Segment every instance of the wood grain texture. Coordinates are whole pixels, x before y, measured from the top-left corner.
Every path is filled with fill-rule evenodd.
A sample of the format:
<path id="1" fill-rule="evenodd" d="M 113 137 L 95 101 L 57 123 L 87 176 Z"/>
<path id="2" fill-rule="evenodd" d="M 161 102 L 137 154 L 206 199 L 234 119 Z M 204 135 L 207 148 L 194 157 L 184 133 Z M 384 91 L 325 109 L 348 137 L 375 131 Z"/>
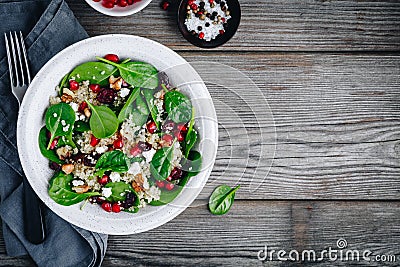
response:
<path id="1" fill-rule="evenodd" d="M 337 249 L 336 242 L 340 237 L 346 239 L 349 249 L 356 249 L 362 251 L 368 249 L 372 251 L 373 255 L 396 255 L 398 264 L 400 257 L 400 249 L 397 244 L 400 237 L 400 202 L 336 202 L 314 201 L 236 201 L 230 212 L 224 216 L 215 216 L 210 214 L 204 205 L 189 209 L 172 221 L 163 226 L 148 232 L 129 236 L 110 236 L 107 253 L 104 261 L 103 266 L 245 266 L 283 266 L 281 262 L 276 261 L 263 263 L 257 259 L 257 253 L 267 245 L 269 251 L 283 249 L 287 251 L 294 249 L 300 251 L 311 249 L 321 251 L 330 247 Z M 28 258 L 16 259 L 4 256 L 3 242 L 0 241 L 0 266 L 13 265 L 19 266 L 32 265 Z M 334 266 L 346 266 L 350 263 L 336 261 Z M 326 259 L 316 266 L 325 266 L 329 263 Z M 355 265 L 365 266 L 367 262 L 354 262 Z M 382 266 L 372 261 L 368 266 Z M 307 267 L 316 264 L 304 263 Z M 387 263 L 388 267 L 396 264 Z"/>
<path id="2" fill-rule="evenodd" d="M 228 43 L 215 50 L 234 50 L 281 51 L 322 51 L 343 50 L 347 51 L 400 50 L 400 3 L 396 1 L 318 1 L 311 0 L 299 1 L 271 1 L 257 0 L 255 1 L 240 1 L 242 10 L 242 17 L 241 24 L 237 33 Z M 169 13 L 162 11 L 159 7 L 161 0 L 153 0 L 149 6 L 136 15 L 124 18 L 108 17 L 91 9 L 83 0 L 67 0 L 69 4 L 83 26 L 91 36 L 109 33 L 121 33 L 138 35 L 152 39 L 174 49 L 183 50 L 202 50 L 191 45 L 182 37 L 176 25 L 174 12 Z M 179 0 L 172 0 L 173 3 Z"/>

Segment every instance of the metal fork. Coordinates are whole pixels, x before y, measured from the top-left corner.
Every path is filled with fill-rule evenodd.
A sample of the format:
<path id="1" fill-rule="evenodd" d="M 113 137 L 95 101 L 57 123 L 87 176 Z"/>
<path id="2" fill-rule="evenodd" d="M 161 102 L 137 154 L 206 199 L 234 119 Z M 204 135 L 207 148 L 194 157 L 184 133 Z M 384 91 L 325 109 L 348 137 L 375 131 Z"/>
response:
<path id="1" fill-rule="evenodd" d="M 31 81 L 26 50 L 22 33 L 17 34 L 17 32 L 11 32 L 8 34 L 4 33 L 8 61 L 10 80 L 12 92 L 18 100 L 19 106 Z M 31 243 L 38 244 L 44 241 L 45 237 L 45 232 L 44 217 L 42 211 L 42 205 L 43 205 L 33 191 L 24 174 L 23 178 L 24 198 L 24 224 L 25 236 Z"/>

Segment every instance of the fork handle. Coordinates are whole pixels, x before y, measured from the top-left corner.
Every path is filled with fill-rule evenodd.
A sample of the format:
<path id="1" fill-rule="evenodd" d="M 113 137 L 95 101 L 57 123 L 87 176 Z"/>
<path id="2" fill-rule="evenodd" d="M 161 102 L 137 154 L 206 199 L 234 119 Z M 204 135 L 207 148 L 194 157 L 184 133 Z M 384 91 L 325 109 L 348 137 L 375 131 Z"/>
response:
<path id="1" fill-rule="evenodd" d="M 25 203 L 24 207 L 25 235 L 28 241 L 34 244 L 39 244 L 43 242 L 46 236 L 45 232 L 45 228 L 44 215 L 42 209 L 42 204 L 32 189 L 27 180 L 25 175 L 23 179 L 24 195 L 24 199 Z"/>

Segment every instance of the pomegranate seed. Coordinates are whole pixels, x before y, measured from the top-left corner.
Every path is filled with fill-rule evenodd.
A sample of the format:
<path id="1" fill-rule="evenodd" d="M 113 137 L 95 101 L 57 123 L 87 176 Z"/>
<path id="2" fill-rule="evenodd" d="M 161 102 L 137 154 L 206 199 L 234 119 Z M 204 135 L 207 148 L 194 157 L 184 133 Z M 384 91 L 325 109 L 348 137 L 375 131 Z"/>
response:
<path id="1" fill-rule="evenodd" d="M 114 7 L 115 4 L 113 2 L 109 1 L 108 1 L 103 0 L 102 5 L 103 7 L 108 8 L 109 8 L 109 9 Z"/>
<path id="2" fill-rule="evenodd" d="M 135 157 L 142 153 L 142 150 L 138 147 L 140 146 L 135 145 L 137 146 L 135 146 L 130 150 L 130 154 Z"/>
<path id="3" fill-rule="evenodd" d="M 50 146 L 51 151 L 52 150 L 55 149 L 56 145 L 57 147 L 58 142 L 58 138 L 57 138 L 53 140 Z"/>
<path id="4" fill-rule="evenodd" d="M 82 113 L 83 113 L 86 108 L 88 108 L 88 104 L 84 101 L 82 102 L 81 103 L 78 108 L 78 111 Z"/>
<path id="5" fill-rule="evenodd" d="M 223 35 L 225 32 L 224 30 L 219 30 L 219 34 Z"/>
<path id="6" fill-rule="evenodd" d="M 165 188 L 169 191 L 173 190 L 174 186 L 175 185 L 171 183 L 167 183 L 165 186 Z"/>
<path id="7" fill-rule="evenodd" d="M 182 123 L 177 125 L 177 130 L 181 131 L 182 132 L 187 132 L 188 129 L 186 124 Z"/>
<path id="8" fill-rule="evenodd" d="M 100 0 L 92 0 L 95 2 L 100 2 Z"/>
<path id="9" fill-rule="evenodd" d="M 188 3 L 189 7 L 190 6 L 194 3 L 194 0 L 189 0 Z"/>
<path id="10" fill-rule="evenodd" d="M 99 143 L 100 139 L 97 138 L 93 135 L 91 135 L 90 145 L 93 147 L 94 147 Z"/>
<path id="11" fill-rule="evenodd" d="M 110 202 L 103 202 L 101 205 L 101 206 L 103 209 L 104 210 L 108 212 L 111 212 L 112 210 L 112 206 Z"/>
<path id="12" fill-rule="evenodd" d="M 162 136 L 162 140 L 169 146 L 172 144 L 173 138 L 171 135 L 167 134 L 166 134 Z"/>
<path id="13" fill-rule="evenodd" d="M 161 7 L 163 10 L 167 10 L 170 5 L 171 4 L 167 1 L 163 1 L 162 0 Z"/>
<path id="14" fill-rule="evenodd" d="M 98 93 L 100 90 L 101 89 L 99 84 L 90 84 L 89 86 L 90 90 L 94 93 Z"/>
<path id="15" fill-rule="evenodd" d="M 169 175 L 166 179 L 166 181 L 171 182 L 172 181 L 172 177 L 170 176 Z"/>
<path id="16" fill-rule="evenodd" d="M 121 208 L 119 204 L 117 203 L 113 203 L 112 206 L 112 211 L 116 213 L 120 212 L 121 210 Z"/>
<path id="17" fill-rule="evenodd" d="M 156 185 L 160 188 L 164 188 L 165 184 L 164 181 L 156 181 Z"/>
<path id="18" fill-rule="evenodd" d="M 226 20 L 225 18 L 221 18 L 221 20 L 224 24 Z"/>
<path id="19" fill-rule="evenodd" d="M 209 3 L 212 4 L 213 4 L 214 0 L 209 0 Z"/>
<path id="20" fill-rule="evenodd" d="M 134 2 L 133 0 L 127 0 L 128 5 L 132 5 Z"/>
<path id="21" fill-rule="evenodd" d="M 118 63 L 119 61 L 119 57 L 117 55 L 113 54 L 108 54 L 104 56 L 105 59 L 113 62 Z"/>
<path id="22" fill-rule="evenodd" d="M 74 91 L 79 89 L 79 83 L 77 81 L 73 80 L 72 80 L 70 81 L 69 82 L 70 90 L 73 90 Z"/>
<path id="23" fill-rule="evenodd" d="M 200 39 L 203 39 L 205 34 L 202 32 L 200 32 L 198 36 Z"/>
<path id="24" fill-rule="evenodd" d="M 148 122 L 146 126 L 148 131 L 148 132 L 152 134 L 156 132 L 157 128 L 156 123 L 153 121 L 149 121 L 151 122 Z"/>
<path id="25" fill-rule="evenodd" d="M 109 176 L 107 175 L 103 175 L 102 177 L 98 179 L 98 183 L 102 185 L 106 185 L 109 181 Z"/>
<path id="26" fill-rule="evenodd" d="M 197 12 L 198 15 L 202 15 L 204 13 L 200 11 Z"/>
<path id="27" fill-rule="evenodd" d="M 128 4 L 126 0 L 119 0 L 118 2 L 118 6 L 122 7 L 126 7 Z"/>
<path id="28" fill-rule="evenodd" d="M 123 146 L 123 141 L 120 137 L 119 139 L 115 140 L 113 143 L 114 148 L 117 149 L 121 149 Z"/>
<path id="29" fill-rule="evenodd" d="M 194 3 L 190 5 L 191 9 L 196 10 L 197 10 L 198 6 L 197 8 L 197 5 Z"/>
<path id="30" fill-rule="evenodd" d="M 174 136 L 177 138 L 178 142 L 181 142 L 185 140 L 185 137 L 184 133 L 178 130 L 174 132 Z"/>

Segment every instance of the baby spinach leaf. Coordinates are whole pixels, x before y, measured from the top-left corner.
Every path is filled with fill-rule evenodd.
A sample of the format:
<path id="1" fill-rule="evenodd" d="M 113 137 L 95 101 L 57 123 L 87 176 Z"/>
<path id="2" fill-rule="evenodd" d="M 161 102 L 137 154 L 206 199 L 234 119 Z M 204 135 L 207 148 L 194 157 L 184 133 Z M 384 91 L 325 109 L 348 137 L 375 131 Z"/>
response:
<path id="1" fill-rule="evenodd" d="M 130 94 L 126 102 L 119 113 L 118 118 L 119 122 L 122 123 L 125 119 L 129 117 L 129 116 L 132 112 L 132 109 L 136 99 L 139 95 L 140 91 L 140 88 L 134 88 Z"/>
<path id="2" fill-rule="evenodd" d="M 79 132 L 82 133 L 90 130 L 90 127 L 88 123 L 83 121 L 79 121 L 81 120 L 77 121 L 76 121 L 74 125 L 74 130 L 75 132 Z"/>
<path id="3" fill-rule="evenodd" d="M 197 140 L 198 136 L 197 132 L 194 128 L 195 118 L 195 114 L 194 107 L 192 107 L 191 119 L 189 123 L 188 131 L 186 135 L 185 140 L 183 147 L 185 157 L 187 158 L 189 154 L 189 153 L 195 144 Z"/>
<path id="4" fill-rule="evenodd" d="M 165 104 L 165 109 L 168 114 L 168 118 L 172 120 L 176 123 L 187 122 L 191 119 L 192 110 L 192 106 L 191 102 L 189 98 L 183 94 L 177 91 L 170 91 L 165 94 L 164 98 Z"/>
<path id="5" fill-rule="evenodd" d="M 152 117 L 152 119 L 155 123 L 158 130 L 160 126 L 160 122 L 158 121 L 157 120 L 158 110 L 155 104 L 154 103 L 155 98 L 154 97 L 154 92 L 153 90 L 144 88 L 143 90 L 142 88 L 142 92 L 146 101 L 148 108 Z"/>
<path id="6" fill-rule="evenodd" d="M 88 192 L 79 194 L 73 191 L 71 185 L 72 180 L 74 179 L 72 174 L 67 175 L 62 172 L 57 172 L 51 179 L 49 183 L 49 196 L 57 203 L 65 206 L 69 206 L 80 202 L 86 199 L 91 196 L 96 196 L 101 194 L 98 192 Z"/>
<path id="7" fill-rule="evenodd" d="M 63 78 L 60 83 L 59 86 L 59 95 L 61 96 L 63 93 L 63 88 L 67 86 L 69 74 L 68 72 Z"/>
<path id="8" fill-rule="evenodd" d="M 89 101 L 86 101 L 91 110 L 91 116 L 89 122 L 93 135 L 97 138 L 106 138 L 112 136 L 117 130 L 119 125 L 118 120 L 115 114 L 111 109 L 106 106 L 96 106 L 92 105 Z"/>
<path id="9" fill-rule="evenodd" d="M 170 191 L 162 190 L 160 195 L 160 199 L 159 200 L 150 202 L 149 204 L 155 206 L 159 206 L 167 204 L 173 201 L 180 193 L 191 177 L 192 177 L 198 174 L 201 168 L 201 155 L 200 153 L 196 151 L 192 151 L 189 155 L 189 159 L 185 159 L 186 161 L 182 165 L 184 170 L 189 170 L 185 176 L 181 179 L 178 185 L 176 185 L 174 189 Z"/>
<path id="10" fill-rule="evenodd" d="M 150 64 L 143 62 L 135 61 L 137 62 L 127 62 L 119 64 L 105 59 L 97 56 L 97 59 L 118 68 L 121 76 L 127 83 L 136 87 L 143 87 L 151 89 L 157 88 L 158 84 L 158 72 L 156 68 Z"/>
<path id="11" fill-rule="evenodd" d="M 50 146 L 55 137 L 68 135 L 72 131 L 75 120 L 75 113 L 71 106 L 65 103 L 60 103 L 53 105 L 48 108 L 45 115 L 46 127 L 51 133 L 51 137 L 47 147 L 47 150 Z"/>
<path id="12" fill-rule="evenodd" d="M 127 172 L 129 168 L 129 160 L 123 152 L 118 150 L 112 150 L 114 151 L 107 152 L 102 155 L 98 160 L 95 166 L 96 170 L 97 170 L 95 174 L 95 175 L 102 176 L 106 171 L 110 171 L 122 173 L 123 172 Z"/>
<path id="13" fill-rule="evenodd" d="M 76 146 L 72 138 L 73 131 L 72 131 L 67 135 L 63 136 L 59 138 L 57 145 L 57 147 L 60 147 L 68 145 L 72 147 L 72 148 L 76 148 Z"/>
<path id="14" fill-rule="evenodd" d="M 104 63 L 100 62 L 87 62 L 77 66 L 69 75 L 67 80 L 74 78 L 78 82 L 90 80 L 88 81 L 92 84 L 97 84 L 104 85 L 108 84 L 108 78 L 118 70 L 117 68 L 109 64 Z"/>
<path id="15" fill-rule="evenodd" d="M 209 208 L 212 214 L 217 215 L 222 215 L 227 213 L 231 207 L 234 201 L 235 193 L 238 189 L 239 189 L 240 185 L 232 189 L 232 188 L 226 185 L 219 185 L 221 186 L 216 187 L 209 199 Z"/>
<path id="16" fill-rule="evenodd" d="M 48 150 L 47 147 L 48 138 L 47 137 L 47 130 L 45 126 L 43 127 L 42 127 L 39 133 L 39 139 L 38 137 L 40 152 L 41 150 L 42 155 L 48 159 L 59 164 L 61 164 L 65 161 L 60 160 L 59 158 L 54 150 Z"/>
<path id="17" fill-rule="evenodd" d="M 136 207 L 132 206 L 134 207 L 130 207 L 134 209 L 133 210 L 127 209 L 122 210 L 125 212 L 132 213 L 136 213 L 140 210 L 138 209 L 140 208 Z"/>
<path id="18" fill-rule="evenodd" d="M 173 158 L 173 153 L 175 141 L 174 141 L 172 145 L 169 147 L 165 147 L 161 149 L 157 150 L 157 151 L 154 155 L 150 164 L 150 169 L 151 173 L 155 180 L 164 180 L 168 177 L 172 170 L 172 167 L 171 162 Z"/>
<path id="19" fill-rule="evenodd" d="M 109 201 L 113 202 L 120 201 L 124 201 L 126 197 L 126 192 L 131 192 L 135 194 L 135 201 L 134 206 L 138 206 L 140 202 L 139 198 L 134 190 L 131 185 L 124 182 L 111 182 L 106 184 L 104 187 L 107 188 L 111 188 L 111 192 L 112 194 L 107 198 L 105 198 Z"/>

